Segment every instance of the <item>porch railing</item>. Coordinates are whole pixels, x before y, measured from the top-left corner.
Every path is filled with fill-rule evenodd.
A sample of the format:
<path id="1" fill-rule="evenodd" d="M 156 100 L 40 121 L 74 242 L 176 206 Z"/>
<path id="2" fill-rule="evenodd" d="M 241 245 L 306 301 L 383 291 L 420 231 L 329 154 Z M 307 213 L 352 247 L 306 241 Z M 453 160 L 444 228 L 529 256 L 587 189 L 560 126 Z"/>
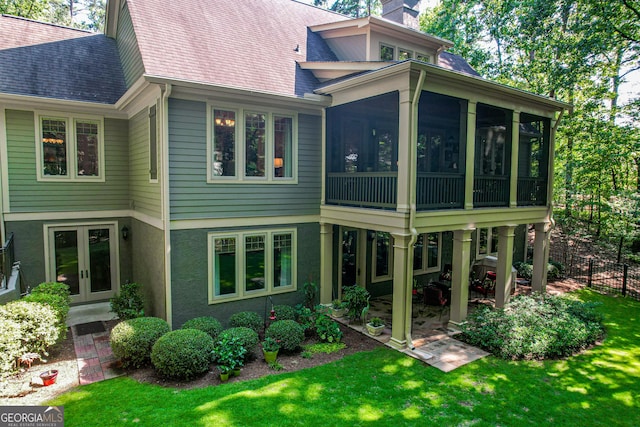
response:
<path id="1" fill-rule="evenodd" d="M 462 208 L 464 205 L 464 191 L 465 181 L 464 174 L 448 174 L 426 173 L 418 173 L 416 186 L 417 192 L 416 202 L 418 210 L 446 209 Z"/>
<path id="2" fill-rule="evenodd" d="M 509 206 L 509 176 L 475 176 L 474 181 L 474 193 L 473 195 L 474 207 L 492 207 Z"/>
<path id="3" fill-rule="evenodd" d="M 546 205 L 547 197 L 546 198 L 547 188 L 547 180 L 544 178 L 520 177 L 518 178 L 517 197 L 517 203 L 521 206 L 542 206 Z"/>
<path id="4" fill-rule="evenodd" d="M 1 261 L 0 266 L 0 289 L 6 289 L 8 284 L 9 279 L 11 276 L 12 268 L 15 261 L 14 250 L 14 236 L 11 232 L 1 249 L 0 247 L 0 257 Z"/>
<path id="5" fill-rule="evenodd" d="M 327 204 L 332 204 L 374 208 L 395 209 L 397 197 L 397 172 L 386 172 L 376 173 L 372 172 L 370 173 L 327 173 L 326 198 Z"/>

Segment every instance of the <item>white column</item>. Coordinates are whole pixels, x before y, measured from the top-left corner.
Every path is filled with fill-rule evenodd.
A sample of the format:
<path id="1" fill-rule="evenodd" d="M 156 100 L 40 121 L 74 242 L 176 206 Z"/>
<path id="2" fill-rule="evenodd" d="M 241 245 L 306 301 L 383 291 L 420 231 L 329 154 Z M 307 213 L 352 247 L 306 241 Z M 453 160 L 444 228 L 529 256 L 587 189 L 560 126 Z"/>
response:
<path id="1" fill-rule="evenodd" d="M 332 300 L 333 261 L 332 257 L 333 253 L 333 224 L 321 223 L 320 226 L 320 252 L 321 256 L 320 265 L 320 304 L 329 304 Z"/>
<path id="2" fill-rule="evenodd" d="M 551 227 L 551 223 L 535 223 L 535 235 L 533 261 L 533 272 L 531 285 L 533 292 L 546 292 L 547 276 L 547 267 L 549 255 L 549 240 Z"/>
<path id="3" fill-rule="evenodd" d="M 409 174 L 412 169 L 409 165 L 411 157 L 410 154 L 411 143 L 410 145 L 411 101 L 411 94 L 409 90 L 401 90 L 399 96 L 399 117 L 398 140 L 398 153 L 397 192 L 397 212 L 408 213 L 410 208 L 409 182 L 410 178 Z"/>
<path id="4" fill-rule="evenodd" d="M 469 274 L 471 255 L 471 236 L 473 229 L 465 230 L 454 230 L 453 247 L 451 289 L 450 326 L 457 326 L 466 319 L 467 313 L 469 285 Z"/>
<path id="5" fill-rule="evenodd" d="M 517 207 L 517 194 L 518 172 L 518 163 L 519 141 L 519 135 L 520 111 L 514 111 L 512 118 L 511 155 L 510 181 L 509 204 L 510 207 Z"/>
<path id="6" fill-rule="evenodd" d="M 503 307 L 509 300 L 512 287 L 512 282 L 513 278 L 512 269 L 514 241 L 514 235 L 515 225 L 510 225 L 498 227 L 499 238 L 498 241 L 497 269 L 496 273 L 495 296 L 495 307 Z"/>
<path id="7" fill-rule="evenodd" d="M 465 181 L 464 204 L 464 209 L 473 209 L 473 191 L 474 183 L 475 151 L 476 112 L 477 102 L 469 100 L 467 112 L 467 129 L 466 150 L 465 173 Z"/>
<path id="8" fill-rule="evenodd" d="M 407 276 L 407 264 L 409 260 L 409 250 L 408 246 L 411 238 L 411 234 L 402 234 L 392 233 L 394 241 L 393 278 L 392 328 L 392 336 L 389 342 L 390 345 L 396 348 L 404 348 L 408 345 L 406 338 L 406 331 L 408 326 L 407 319 L 411 320 L 411 298 L 412 286 L 409 282 L 412 278 Z"/>

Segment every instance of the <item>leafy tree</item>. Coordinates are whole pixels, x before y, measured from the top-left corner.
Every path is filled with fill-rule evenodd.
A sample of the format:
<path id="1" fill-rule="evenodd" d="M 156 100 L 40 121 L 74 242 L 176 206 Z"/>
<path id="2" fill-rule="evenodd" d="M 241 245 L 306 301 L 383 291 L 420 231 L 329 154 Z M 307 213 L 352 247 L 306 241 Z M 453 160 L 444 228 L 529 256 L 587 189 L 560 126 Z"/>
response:
<path id="1" fill-rule="evenodd" d="M 377 14 L 380 4 L 378 0 L 335 0 L 331 1 L 325 0 L 314 0 L 314 5 L 346 15 L 357 18 Z"/>

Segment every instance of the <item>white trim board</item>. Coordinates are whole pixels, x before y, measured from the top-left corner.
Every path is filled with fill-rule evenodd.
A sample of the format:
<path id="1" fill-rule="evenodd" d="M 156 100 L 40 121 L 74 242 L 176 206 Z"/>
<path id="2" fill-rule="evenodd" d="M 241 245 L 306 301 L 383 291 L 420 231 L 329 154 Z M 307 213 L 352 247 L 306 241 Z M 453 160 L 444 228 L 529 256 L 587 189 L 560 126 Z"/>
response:
<path id="1" fill-rule="evenodd" d="M 270 216 L 258 217 L 203 219 L 181 220 L 172 220 L 170 223 L 170 230 L 177 230 L 204 229 L 213 228 L 246 227 L 251 226 L 259 226 L 282 225 L 306 223 L 319 223 L 320 219 L 320 215 L 301 215 L 299 216 Z"/>
<path id="2" fill-rule="evenodd" d="M 162 220 L 137 211 L 127 210 L 111 210 L 107 211 L 84 211 L 62 212 L 49 212 L 9 213 L 4 213 L 5 221 L 10 222 L 33 221 L 52 221 L 75 220 L 92 220 L 122 218 L 132 218 L 162 230 Z"/>

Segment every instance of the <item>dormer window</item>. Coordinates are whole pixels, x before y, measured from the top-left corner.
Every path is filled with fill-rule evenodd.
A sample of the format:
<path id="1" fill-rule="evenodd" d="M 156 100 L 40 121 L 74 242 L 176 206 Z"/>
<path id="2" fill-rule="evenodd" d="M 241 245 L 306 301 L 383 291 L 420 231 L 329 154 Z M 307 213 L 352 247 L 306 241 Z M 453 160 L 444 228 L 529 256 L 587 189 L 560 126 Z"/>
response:
<path id="1" fill-rule="evenodd" d="M 411 59 L 413 58 L 413 52 L 410 50 L 399 48 L 398 51 L 398 60 L 401 61 Z"/>

